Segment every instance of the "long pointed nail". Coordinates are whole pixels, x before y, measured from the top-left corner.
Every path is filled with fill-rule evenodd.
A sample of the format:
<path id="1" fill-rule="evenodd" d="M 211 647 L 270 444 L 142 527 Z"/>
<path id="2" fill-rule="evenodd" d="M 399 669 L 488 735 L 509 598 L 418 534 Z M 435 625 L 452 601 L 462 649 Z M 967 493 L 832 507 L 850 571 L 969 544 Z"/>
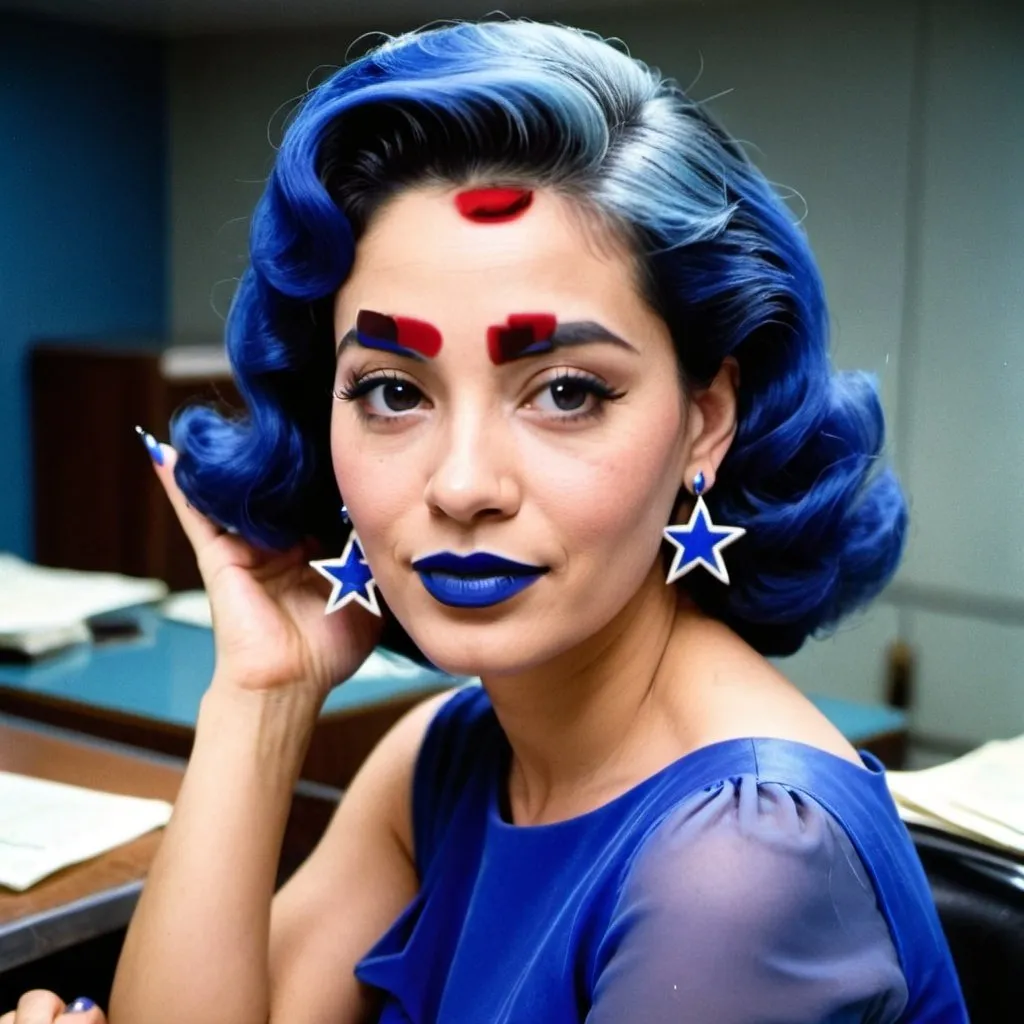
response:
<path id="1" fill-rule="evenodd" d="M 135 430 L 147 449 L 153 461 L 158 465 L 163 465 L 164 461 L 163 453 L 160 445 L 154 437 L 140 426 L 136 425 Z"/>

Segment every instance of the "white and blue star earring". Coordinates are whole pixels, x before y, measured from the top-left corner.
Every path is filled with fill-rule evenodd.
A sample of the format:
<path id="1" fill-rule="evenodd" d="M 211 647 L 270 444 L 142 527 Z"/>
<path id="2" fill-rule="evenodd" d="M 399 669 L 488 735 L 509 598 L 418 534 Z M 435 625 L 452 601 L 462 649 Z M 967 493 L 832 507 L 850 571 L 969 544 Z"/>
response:
<path id="1" fill-rule="evenodd" d="M 382 615 L 376 592 L 376 583 L 368 566 L 357 534 L 353 529 L 340 557 L 309 562 L 310 566 L 331 582 L 333 586 L 325 608 L 325 615 L 341 609 L 354 600 L 377 617 Z M 344 522 L 349 523 L 346 507 L 342 505 L 341 514 Z"/>
<path id="2" fill-rule="evenodd" d="M 705 488 L 705 479 L 702 472 L 698 472 L 693 483 L 693 491 L 696 501 L 688 523 L 684 526 L 670 526 L 664 529 L 663 537 L 676 546 L 676 550 L 666 583 L 671 584 L 700 565 L 723 583 L 730 584 L 729 576 L 721 554 L 722 549 L 745 535 L 746 530 L 742 528 L 715 525 L 712 521 L 702 495 Z"/>

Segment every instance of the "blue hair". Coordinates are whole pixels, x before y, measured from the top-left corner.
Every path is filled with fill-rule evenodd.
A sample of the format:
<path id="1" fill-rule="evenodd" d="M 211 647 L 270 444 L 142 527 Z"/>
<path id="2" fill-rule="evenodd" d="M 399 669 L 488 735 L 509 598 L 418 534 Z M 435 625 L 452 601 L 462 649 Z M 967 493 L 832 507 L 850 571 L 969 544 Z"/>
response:
<path id="1" fill-rule="evenodd" d="M 874 380 L 862 373 L 832 372 L 823 286 L 806 240 L 782 201 L 733 140 L 672 81 L 587 32 L 524 21 L 459 23 L 396 37 L 337 72 L 306 98 L 289 126 L 251 225 L 251 263 L 237 290 L 227 323 L 227 347 L 248 416 L 230 419 L 202 406 L 179 412 L 172 427 L 180 486 L 196 507 L 257 545 L 279 550 L 312 535 L 331 549 L 345 539 L 329 448 L 334 351 L 332 299 L 351 269 L 358 240 L 376 210 L 400 189 L 423 183 L 483 180 L 556 189 L 617 230 L 636 255 L 641 290 L 670 328 L 686 388 L 706 386 L 730 355 L 739 364 L 739 427 L 706 500 L 714 518 L 747 529 L 747 536 L 729 548 L 730 587 L 693 572 L 679 581 L 704 608 L 765 654 L 787 654 L 875 596 L 896 570 L 908 521 L 905 502 L 892 471 L 881 465 L 884 420 Z M 392 622 L 384 642 L 408 653 L 410 641 Z"/>

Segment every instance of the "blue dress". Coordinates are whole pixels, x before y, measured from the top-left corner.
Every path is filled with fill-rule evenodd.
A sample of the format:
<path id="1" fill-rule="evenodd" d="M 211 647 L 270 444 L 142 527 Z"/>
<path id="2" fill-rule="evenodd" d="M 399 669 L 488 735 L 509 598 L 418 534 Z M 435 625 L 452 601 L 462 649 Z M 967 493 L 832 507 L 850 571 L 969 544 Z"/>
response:
<path id="1" fill-rule="evenodd" d="M 511 749 L 482 687 L 468 686 L 445 702 L 426 733 L 413 780 L 413 827 L 420 890 L 414 900 L 356 967 L 357 978 L 384 993 L 379 1024 L 794 1024 L 831 1022 L 966 1022 L 959 984 L 920 863 L 889 795 L 880 763 L 863 753 L 864 768 L 807 745 L 775 739 L 734 739 L 693 751 L 598 809 L 566 821 L 531 827 L 510 825 L 502 809 Z"/>

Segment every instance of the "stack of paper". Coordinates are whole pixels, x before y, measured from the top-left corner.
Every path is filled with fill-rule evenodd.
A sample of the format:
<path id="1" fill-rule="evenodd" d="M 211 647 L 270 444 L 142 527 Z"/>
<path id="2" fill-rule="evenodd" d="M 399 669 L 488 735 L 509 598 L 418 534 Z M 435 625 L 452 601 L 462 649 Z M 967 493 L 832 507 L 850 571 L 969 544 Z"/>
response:
<path id="1" fill-rule="evenodd" d="M 888 784 L 904 821 L 956 835 L 1015 855 L 1024 855 L 1024 735 L 1013 740 L 989 742 L 961 758 L 933 768 L 915 772 L 887 772 Z"/>
<path id="2" fill-rule="evenodd" d="M 160 600 L 167 594 L 168 586 L 159 580 L 133 578 L 120 575 L 40 567 L 9 554 L 0 553 L 0 648 L 32 656 L 91 639 L 86 622 L 91 617 L 139 604 Z"/>
<path id="3" fill-rule="evenodd" d="M 171 814 L 172 806 L 164 801 L 122 796 L 0 771 L 0 885 L 18 891 L 23 891 L 58 870 L 94 857 L 166 824 Z"/>

